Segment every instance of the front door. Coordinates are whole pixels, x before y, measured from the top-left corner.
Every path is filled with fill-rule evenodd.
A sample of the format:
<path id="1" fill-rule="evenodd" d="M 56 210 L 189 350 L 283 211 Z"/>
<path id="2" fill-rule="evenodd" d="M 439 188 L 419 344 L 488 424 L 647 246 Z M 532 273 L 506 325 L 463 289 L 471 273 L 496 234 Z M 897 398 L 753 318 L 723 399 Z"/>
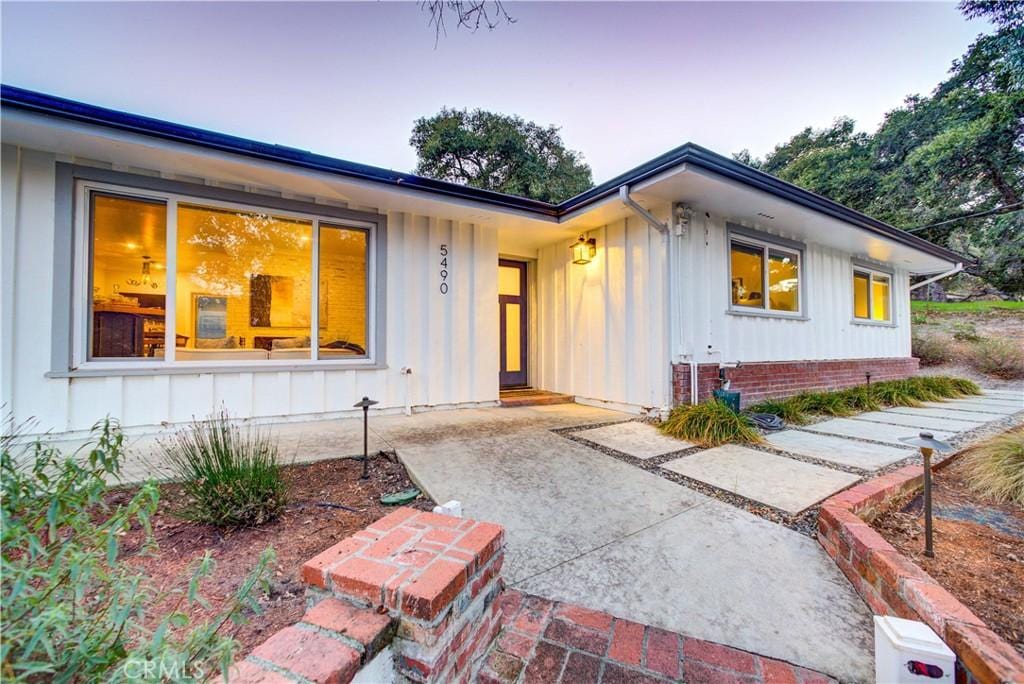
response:
<path id="1" fill-rule="evenodd" d="M 500 364 L 499 384 L 501 388 L 514 387 L 522 387 L 528 385 L 527 364 L 527 292 L 526 263 L 502 259 L 499 263 Z"/>

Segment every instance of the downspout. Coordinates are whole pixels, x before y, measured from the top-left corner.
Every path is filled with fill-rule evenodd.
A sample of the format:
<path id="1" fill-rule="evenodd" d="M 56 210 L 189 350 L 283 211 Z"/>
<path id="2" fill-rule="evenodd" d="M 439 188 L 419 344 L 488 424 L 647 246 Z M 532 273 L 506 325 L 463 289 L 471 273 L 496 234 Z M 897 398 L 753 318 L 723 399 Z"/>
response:
<path id="1" fill-rule="evenodd" d="M 963 263 L 957 263 L 955 267 L 950 270 L 910 286 L 909 291 L 913 291 L 927 285 L 956 274 L 964 270 Z"/>
<path id="2" fill-rule="evenodd" d="M 665 308 L 667 337 L 666 348 L 669 352 L 670 360 L 675 355 L 672 348 L 673 332 L 673 305 L 675 298 L 675 289 L 673 285 L 673 264 L 675 253 L 668 224 L 659 220 L 649 211 L 634 200 L 630 195 L 630 189 L 627 184 L 619 187 L 619 197 L 623 204 L 654 228 L 665 238 L 666 246 L 666 304 Z M 667 395 L 670 407 L 672 398 L 672 387 L 671 372 L 668 376 Z M 663 413 L 669 407 L 663 407 Z"/>

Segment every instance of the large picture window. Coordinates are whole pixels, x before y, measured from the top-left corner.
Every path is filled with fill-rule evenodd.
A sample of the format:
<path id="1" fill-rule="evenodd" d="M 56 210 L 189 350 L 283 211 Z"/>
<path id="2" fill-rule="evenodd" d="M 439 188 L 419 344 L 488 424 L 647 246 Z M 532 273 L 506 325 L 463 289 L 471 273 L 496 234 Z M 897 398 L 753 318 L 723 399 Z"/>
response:
<path id="1" fill-rule="evenodd" d="M 139 197 L 112 189 L 84 188 L 87 215 L 88 339 L 86 361 L 148 360 L 188 364 L 235 362 L 263 363 L 367 359 L 370 355 L 371 236 L 374 224 L 217 202 L 182 196 L 141 193 Z"/>
<path id="2" fill-rule="evenodd" d="M 736 311 L 752 311 L 775 312 L 783 314 L 799 314 L 801 310 L 800 283 L 800 251 L 746 237 L 730 237 L 730 296 L 731 308 Z"/>
<path id="3" fill-rule="evenodd" d="M 854 318 L 867 321 L 891 322 L 891 275 L 865 270 L 855 269 L 853 275 L 854 305 Z"/>

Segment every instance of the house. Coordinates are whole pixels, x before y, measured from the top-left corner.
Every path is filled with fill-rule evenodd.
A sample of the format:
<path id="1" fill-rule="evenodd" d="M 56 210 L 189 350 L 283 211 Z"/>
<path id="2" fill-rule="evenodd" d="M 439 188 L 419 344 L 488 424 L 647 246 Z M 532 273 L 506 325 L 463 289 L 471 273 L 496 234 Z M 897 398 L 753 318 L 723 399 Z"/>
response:
<path id="1" fill-rule="evenodd" d="M 529 386 L 573 396 L 576 401 L 639 413 L 656 412 L 709 394 L 723 365 L 745 400 L 911 375 L 918 367 L 910 352 L 909 276 L 953 270 L 960 255 L 695 145 L 684 145 L 558 205 L 452 184 L 161 121 L 6 86 L 2 90 L 2 238 L 0 248 L 0 399 L 18 422 L 34 416 L 39 430 L 78 434 L 109 413 L 137 431 L 226 409 L 231 415 L 270 420 L 302 420 L 350 415 L 354 401 L 369 395 L 384 412 L 496 405 L 503 388 Z"/>

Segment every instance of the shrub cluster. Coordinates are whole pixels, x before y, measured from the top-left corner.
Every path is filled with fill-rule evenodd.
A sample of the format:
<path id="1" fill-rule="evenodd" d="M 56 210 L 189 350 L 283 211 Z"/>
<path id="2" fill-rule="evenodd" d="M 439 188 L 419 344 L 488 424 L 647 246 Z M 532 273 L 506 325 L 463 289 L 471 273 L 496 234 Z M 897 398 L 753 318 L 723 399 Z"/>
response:
<path id="1" fill-rule="evenodd" d="M 965 463 L 968 482 L 972 489 L 997 501 L 1013 503 L 1019 506 L 1024 506 L 1024 428 L 1018 427 L 972 448 L 965 457 Z"/>
<path id="2" fill-rule="evenodd" d="M 206 622 L 194 624 L 186 611 L 195 604 L 208 605 L 197 592 L 201 580 L 211 575 L 215 565 L 209 553 L 199 560 L 187 585 L 166 590 L 155 588 L 136 566 L 123 561 L 119 542 L 130 529 L 143 529 L 146 541 L 142 554 L 155 547 L 149 522 L 157 509 L 160 494 L 155 483 L 143 484 L 125 503 L 109 504 L 107 481 L 118 477 L 123 457 L 123 437 L 115 422 L 106 421 L 94 427 L 92 441 L 68 457 L 44 443 L 25 444 L 14 427 L 7 425 L 0 440 L 0 484 L 2 495 L 2 613 L 4 619 L 0 681 L 200 681 L 231 664 L 238 644 L 223 632 L 227 624 L 241 621 L 247 613 L 260 610 L 256 598 L 259 586 L 266 588 L 274 553 L 269 549 L 261 555 L 255 569 L 238 589 L 225 610 Z M 175 608 L 159 619 L 147 619 L 147 608 L 164 604 Z"/>
<path id="3" fill-rule="evenodd" d="M 977 370 L 985 374 L 1005 379 L 1013 379 L 1024 378 L 1024 347 L 1019 340 L 1003 338 L 982 338 L 970 344 L 966 350 L 966 358 L 969 364 Z"/>
<path id="4" fill-rule="evenodd" d="M 980 390 L 976 384 L 968 380 L 941 376 L 918 376 L 903 380 L 877 382 L 867 386 L 862 386 L 831 392 L 807 392 L 783 399 L 768 400 L 749 407 L 749 412 L 774 414 L 793 424 L 807 424 L 813 415 L 838 416 L 848 416 L 889 406 L 920 406 L 922 402 L 939 400 L 980 394 Z"/>
<path id="5" fill-rule="evenodd" d="M 948 340 L 936 334 L 923 335 L 913 334 L 911 342 L 911 354 L 919 359 L 922 366 L 940 365 L 951 361 L 954 357 L 952 346 Z"/>
<path id="6" fill-rule="evenodd" d="M 189 498 L 189 504 L 178 514 L 187 519 L 227 527 L 259 525 L 274 519 L 283 511 L 286 501 L 286 489 L 281 473 L 277 444 L 268 434 L 253 427 L 243 430 L 222 412 L 205 421 L 196 421 L 162 445 L 175 477 L 180 480 L 184 491 Z"/>
<path id="7" fill-rule="evenodd" d="M 659 427 L 667 435 L 692 442 L 700 446 L 711 447 L 727 443 L 740 443 L 755 444 L 763 441 L 759 433 L 747 417 L 734 412 L 717 398 L 695 405 L 683 405 L 676 407 Z"/>

